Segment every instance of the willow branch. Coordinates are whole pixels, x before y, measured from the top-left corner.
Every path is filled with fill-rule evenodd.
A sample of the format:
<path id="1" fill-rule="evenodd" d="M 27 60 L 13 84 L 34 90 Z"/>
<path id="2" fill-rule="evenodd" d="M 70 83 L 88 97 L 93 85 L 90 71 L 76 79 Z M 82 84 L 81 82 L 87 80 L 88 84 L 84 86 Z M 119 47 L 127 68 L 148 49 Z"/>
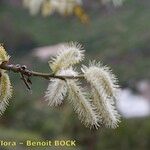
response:
<path id="1" fill-rule="evenodd" d="M 1 69 L 14 72 L 15 73 L 19 73 L 26 76 L 30 77 L 32 76 L 36 77 L 40 77 L 48 80 L 52 78 L 55 78 L 63 80 L 68 79 L 83 79 L 84 77 L 83 75 L 71 76 L 69 76 L 65 75 L 67 76 L 62 75 L 64 76 L 51 74 L 46 73 L 38 72 L 27 69 L 25 65 L 21 65 L 23 66 L 17 64 L 17 65 L 12 64 L 8 64 L 5 62 L 4 62 L 0 65 L 0 69 Z"/>

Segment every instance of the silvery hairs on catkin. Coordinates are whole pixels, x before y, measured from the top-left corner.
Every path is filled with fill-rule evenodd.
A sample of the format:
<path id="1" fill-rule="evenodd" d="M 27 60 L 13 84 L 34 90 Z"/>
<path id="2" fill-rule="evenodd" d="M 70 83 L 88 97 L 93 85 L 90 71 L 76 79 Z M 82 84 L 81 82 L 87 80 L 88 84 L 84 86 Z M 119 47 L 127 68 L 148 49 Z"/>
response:
<path id="1" fill-rule="evenodd" d="M 100 119 L 102 119 L 102 123 L 105 124 L 106 127 L 116 128 L 118 124 L 120 116 L 115 108 L 115 101 L 113 101 L 117 99 L 118 86 L 116 77 L 112 74 L 112 72 L 108 67 L 104 66 L 103 66 L 99 63 L 91 62 L 93 63 L 90 63 L 89 67 L 83 66 L 82 70 L 87 81 L 90 83 L 91 87 L 92 100 L 93 104 L 96 108 L 97 112 L 99 115 Z"/>

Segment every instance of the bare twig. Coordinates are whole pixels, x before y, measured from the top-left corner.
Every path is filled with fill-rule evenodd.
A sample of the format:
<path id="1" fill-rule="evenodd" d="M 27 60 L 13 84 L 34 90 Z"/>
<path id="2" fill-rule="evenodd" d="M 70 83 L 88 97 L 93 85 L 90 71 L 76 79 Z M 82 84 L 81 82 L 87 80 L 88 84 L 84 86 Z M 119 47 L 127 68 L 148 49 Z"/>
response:
<path id="1" fill-rule="evenodd" d="M 21 74 L 21 78 L 25 84 L 28 90 L 29 90 L 30 92 L 31 88 L 25 76 L 21 73 L 19 74 Z"/>
<path id="2" fill-rule="evenodd" d="M 68 75 L 64 76 L 51 74 L 45 73 L 37 72 L 30 70 L 28 70 L 24 65 L 20 66 L 22 65 L 7 64 L 7 62 L 3 62 L 0 66 L 0 69 L 2 69 L 14 72 L 15 73 L 21 73 L 21 75 L 24 75 L 28 77 L 34 76 L 36 77 L 40 77 L 48 80 L 52 78 L 55 78 L 63 80 L 70 79 L 83 79 L 84 77 L 84 75 L 70 76 L 66 76 Z"/>

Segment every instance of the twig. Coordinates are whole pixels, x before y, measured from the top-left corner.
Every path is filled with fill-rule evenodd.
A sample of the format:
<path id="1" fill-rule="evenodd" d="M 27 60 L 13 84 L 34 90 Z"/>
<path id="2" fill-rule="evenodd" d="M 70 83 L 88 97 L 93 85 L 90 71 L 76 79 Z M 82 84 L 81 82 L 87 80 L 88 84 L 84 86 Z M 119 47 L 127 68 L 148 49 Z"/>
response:
<path id="1" fill-rule="evenodd" d="M 65 75 L 67 76 L 62 75 L 64 76 L 51 74 L 45 73 L 37 72 L 30 70 L 29 70 L 25 67 L 23 66 L 25 65 L 20 66 L 22 65 L 7 64 L 7 62 L 3 62 L 0 66 L 0 69 L 2 69 L 14 72 L 15 73 L 21 73 L 21 75 L 24 75 L 28 77 L 34 76 L 36 77 L 40 77 L 48 80 L 52 78 L 55 78 L 63 80 L 70 79 L 83 79 L 84 77 L 84 75 L 70 76 Z"/>
<path id="2" fill-rule="evenodd" d="M 25 84 L 28 90 L 29 90 L 30 92 L 31 88 L 27 80 L 23 74 L 21 72 L 20 75 L 21 73 L 21 78 Z"/>

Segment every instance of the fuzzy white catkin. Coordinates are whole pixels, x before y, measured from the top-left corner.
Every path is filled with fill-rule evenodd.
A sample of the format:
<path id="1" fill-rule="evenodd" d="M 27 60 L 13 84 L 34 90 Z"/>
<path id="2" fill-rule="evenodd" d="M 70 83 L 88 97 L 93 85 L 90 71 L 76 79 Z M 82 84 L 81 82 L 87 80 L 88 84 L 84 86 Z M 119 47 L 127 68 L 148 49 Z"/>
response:
<path id="1" fill-rule="evenodd" d="M 9 77 L 7 73 L 4 72 L 6 71 L 1 70 L 0 86 L 0 112 L 1 116 L 2 114 L 5 110 L 8 105 L 9 101 L 8 101 L 12 96 L 12 88 Z"/>
<path id="2" fill-rule="evenodd" d="M 117 99 L 116 94 L 117 96 L 118 87 L 116 81 L 116 79 L 113 74 L 109 71 L 107 67 L 104 67 L 99 64 L 101 63 L 96 64 L 95 62 L 93 63 L 91 63 L 89 67 L 83 67 L 82 69 L 84 73 L 86 79 L 91 85 L 92 90 L 91 92 L 93 99 L 93 103 L 95 107 L 96 105 L 97 112 L 102 120 L 103 122 L 107 127 L 116 128 L 118 124 L 120 116 L 116 110 L 114 104 L 115 104 L 114 99 Z"/>
<path id="3" fill-rule="evenodd" d="M 78 115 L 79 118 L 84 125 L 88 127 L 93 127 L 98 128 L 99 126 L 98 122 L 99 122 L 98 116 L 97 115 L 95 111 L 94 112 L 94 108 L 91 104 L 90 101 L 87 96 L 87 93 L 84 92 L 82 87 L 79 86 L 77 82 L 76 80 L 76 82 L 71 80 L 71 81 L 68 80 L 67 82 L 69 94 L 68 97 L 71 102 L 71 103 L 73 106 L 75 111 Z"/>
<path id="4" fill-rule="evenodd" d="M 116 128 L 117 127 L 119 122 L 120 116 L 116 110 L 116 108 L 115 108 L 113 99 L 107 96 L 101 87 L 98 87 L 93 85 L 91 90 L 93 101 L 93 105 L 96 106 L 97 113 L 98 113 L 101 120 L 103 124 L 105 124 L 106 127 Z"/>
<path id="5" fill-rule="evenodd" d="M 89 67 L 83 66 L 82 70 L 83 70 L 84 73 L 85 71 L 85 77 L 90 79 L 92 83 L 94 80 L 97 86 L 99 86 L 103 87 L 103 89 L 108 96 L 113 97 L 114 97 L 114 98 L 118 96 L 119 88 L 118 81 L 115 75 L 114 75 L 109 67 L 104 66 L 103 67 L 101 63 L 97 63 L 94 61 L 92 62 L 90 62 Z"/>
<path id="6" fill-rule="evenodd" d="M 68 98 L 70 101 L 70 102 L 73 106 L 75 111 L 78 115 L 79 118 L 84 125 L 88 127 L 93 127 L 98 128 L 99 126 L 98 122 L 99 122 L 98 116 L 97 115 L 95 111 L 94 112 L 94 108 L 90 102 L 90 100 L 87 95 L 87 94 L 84 90 L 79 84 L 79 81 L 75 80 L 71 80 L 69 79 L 67 80 L 68 92 Z M 74 74 L 75 77 L 76 73 L 76 71 Z"/>
<path id="7" fill-rule="evenodd" d="M 48 105 L 51 106 L 57 106 L 61 104 L 62 104 L 62 102 L 67 92 L 67 89 L 65 81 L 58 79 L 51 79 L 46 92 L 45 93 L 45 100 L 48 101 Z"/>
<path id="8" fill-rule="evenodd" d="M 67 91 L 67 86 L 65 81 L 64 80 L 56 79 L 51 79 L 46 92 L 45 93 L 45 100 L 48 101 L 48 105 L 51 106 L 57 106 L 61 104 L 62 104 L 63 100 L 66 95 Z M 60 72 L 55 75 L 68 75 L 68 72 L 70 75 L 70 69 L 66 69 L 68 70 L 64 70 L 58 71 Z"/>
<path id="9" fill-rule="evenodd" d="M 12 88 L 9 77 L 5 70 L 1 69 L 0 70 L 0 75 L 1 73 L 0 80 L 0 115 L 2 115 L 2 114 L 5 110 L 8 105 L 9 101 L 8 101 L 12 96 Z M 7 53 L 2 45 L 0 45 L 0 64 L 4 62 L 8 62 L 10 57 Z"/>
<path id="10" fill-rule="evenodd" d="M 50 61 L 49 60 L 49 65 L 53 72 L 56 73 L 60 70 L 65 69 L 78 63 L 83 60 L 84 56 L 83 52 L 85 51 L 83 50 L 81 45 L 77 43 L 72 43 L 74 42 L 70 43 L 69 44 L 62 47 L 57 56 Z"/>

